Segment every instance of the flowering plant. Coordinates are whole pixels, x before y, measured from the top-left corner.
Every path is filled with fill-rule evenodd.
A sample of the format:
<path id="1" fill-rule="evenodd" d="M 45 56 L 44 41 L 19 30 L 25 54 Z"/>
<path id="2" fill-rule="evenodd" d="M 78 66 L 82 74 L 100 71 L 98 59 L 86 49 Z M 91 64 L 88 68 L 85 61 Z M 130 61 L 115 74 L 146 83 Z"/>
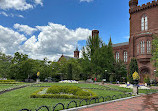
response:
<path id="1" fill-rule="evenodd" d="M 139 80 L 140 78 L 139 74 L 135 71 L 132 76 L 133 76 L 133 80 Z"/>

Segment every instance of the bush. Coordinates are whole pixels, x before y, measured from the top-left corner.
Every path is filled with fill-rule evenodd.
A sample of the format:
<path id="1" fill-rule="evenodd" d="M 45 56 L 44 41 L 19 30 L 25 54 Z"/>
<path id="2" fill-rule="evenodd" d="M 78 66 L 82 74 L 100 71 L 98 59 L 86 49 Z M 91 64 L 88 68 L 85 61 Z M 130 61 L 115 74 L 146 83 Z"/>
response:
<path id="1" fill-rule="evenodd" d="M 45 89 L 46 88 L 43 88 L 38 91 L 37 91 L 31 95 L 29 96 L 32 98 L 57 98 L 72 99 L 86 99 L 97 98 L 97 95 L 93 92 L 90 90 L 81 89 L 80 87 L 74 86 L 65 86 L 53 85 L 52 87 L 48 88 L 45 94 L 41 94 L 39 93 Z"/>
<path id="2" fill-rule="evenodd" d="M 0 80 L 0 82 L 17 82 L 14 80 Z"/>
<path id="3" fill-rule="evenodd" d="M 150 78 L 148 77 L 147 76 L 144 80 L 145 83 L 150 84 Z"/>

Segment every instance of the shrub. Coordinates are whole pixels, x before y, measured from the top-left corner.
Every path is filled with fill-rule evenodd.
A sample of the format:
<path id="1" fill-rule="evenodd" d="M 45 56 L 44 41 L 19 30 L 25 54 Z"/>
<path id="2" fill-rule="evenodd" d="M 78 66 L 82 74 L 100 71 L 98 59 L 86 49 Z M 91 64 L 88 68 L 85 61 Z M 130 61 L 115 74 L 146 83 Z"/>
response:
<path id="1" fill-rule="evenodd" d="M 148 77 L 144 78 L 144 82 L 148 84 L 150 84 L 150 78 L 147 76 Z"/>
<path id="2" fill-rule="evenodd" d="M 65 86 L 53 85 L 52 87 L 48 88 L 45 94 L 40 94 L 41 91 L 45 89 L 46 88 L 43 88 L 38 91 L 37 91 L 31 95 L 29 96 L 32 98 L 57 98 L 72 99 L 86 99 L 97 98 L 97 95 L 93 92 L 90 90 L 81 89 L 80 87 L 74 86 Z"/>
<path id="3" fill-rule="evenodd" d="M 0 80 L 0 82 L 17 82 L 14 80 Z"/>

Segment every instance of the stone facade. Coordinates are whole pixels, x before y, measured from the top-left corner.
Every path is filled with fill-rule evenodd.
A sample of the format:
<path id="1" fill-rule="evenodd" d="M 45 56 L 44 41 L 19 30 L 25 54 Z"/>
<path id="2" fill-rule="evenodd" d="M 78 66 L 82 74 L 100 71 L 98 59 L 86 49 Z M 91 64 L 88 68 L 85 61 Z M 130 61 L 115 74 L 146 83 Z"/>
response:
<path id="1" fill-rule="evenodd" d="M 138 0 L 130 0 L 129 3 L 129 7 L 130 7 L 129 11 L 130 15 L 130 36 L 129 41 L 130 42 L 126 43 L 113 44 L 113 48 L 115 56 L 115 58 L 120 60 L 124 61 L 127 66 L 129 65 L 131 58 L 135 57 L 137 59 L 139 70 L 140 77 L 140 81 L 143 82 L 144 80 L 144 78 L 147 74 L 150 78 L 151 79 L 156 79 L 154 72 L 155 69 L 152 64 L 151 60 L 150 60 L 152 56 L 151 52 L 152 46 L 152 38 L 153 34 L 158 34 L 158 1 L 154 1 L 151 3 L 143 4 L 142 6 L 138 6 Z M 127 61 L 126 59 L 127 56 Z M 119 56 L 118 54 L 119 52 Z"/>

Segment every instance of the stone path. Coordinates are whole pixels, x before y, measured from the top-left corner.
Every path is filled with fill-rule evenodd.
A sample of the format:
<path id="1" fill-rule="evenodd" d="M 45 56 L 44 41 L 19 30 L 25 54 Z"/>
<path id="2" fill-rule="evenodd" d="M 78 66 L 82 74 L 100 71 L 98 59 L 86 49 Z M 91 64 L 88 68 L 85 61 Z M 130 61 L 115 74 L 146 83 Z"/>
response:
<path id="1" fill-rule="evenodd" d="M 102 105 L 92 107 L 78 110 L 81 111 L 158 111 L 158 93 L 154 94 L 148 95 L 145 95 L 138 97 L 126 100 L 119 101 L 115 102 Z"/>

